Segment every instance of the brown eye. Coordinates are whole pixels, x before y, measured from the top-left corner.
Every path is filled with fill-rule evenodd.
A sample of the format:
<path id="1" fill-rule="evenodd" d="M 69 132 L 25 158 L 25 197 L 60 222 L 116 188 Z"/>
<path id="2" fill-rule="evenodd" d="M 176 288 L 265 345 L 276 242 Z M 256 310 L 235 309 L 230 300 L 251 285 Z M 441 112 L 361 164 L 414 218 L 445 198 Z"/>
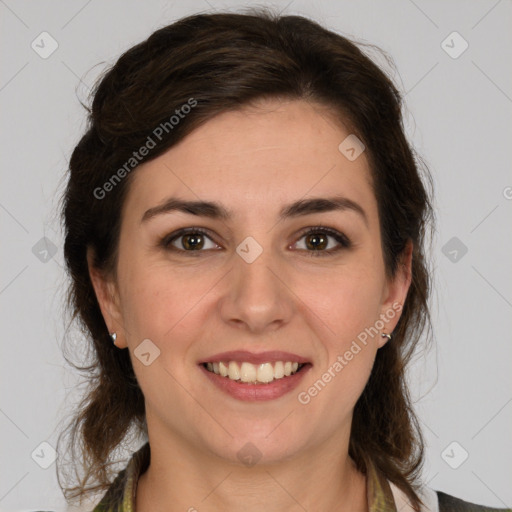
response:
<path id="1" fill-rule="evenodd" d="M 182 240 L 181 244 L 182 244 L 183 248 L 187 250 L 196 250 L 201 249 L 204 245 L 204 238 L 202 234 L 189 234 L 181 236 Z"/>
<path id="2" fill-rule="evenodd" d="M 311 256 L 325 256 L 332 255 L 345 248 L 351 248 L 351 241 L 343 234 L 330 228 L 319 227 L 309 228 L 310 229 L 303 233 L 299 241 L 295 243 L 295 248 L 305 251 Z M 304 243 L 300 241 L 304 239 Z"/>
<path id="3" fill-rule="evenodd" d="M 306 241 L 306 245 L 308 249 L 317 250 L 321 250 L 326 248 L 328 244 L 328 240 L 326 235 L 322 233 L 315 233 L 313 234 L 309 234 L 305 236 Z"/>
<path id="4" fill-rule="evenodd" d="M 203 252 L 210 249 L 217 249 L 219 247 L 206 232 L 199 228 L 189 228 L 187 229 L 180 230 L 166 237 L 162 240 L 161 245 L 166 249 L 179 252 Z"/>

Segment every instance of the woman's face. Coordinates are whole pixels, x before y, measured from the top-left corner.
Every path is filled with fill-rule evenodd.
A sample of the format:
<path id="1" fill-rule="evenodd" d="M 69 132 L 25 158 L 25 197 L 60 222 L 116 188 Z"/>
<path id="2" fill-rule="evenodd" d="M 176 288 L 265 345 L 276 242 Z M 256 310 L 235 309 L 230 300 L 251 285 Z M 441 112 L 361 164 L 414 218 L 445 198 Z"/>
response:
<path id="1" fill-rule="evenodd" d="M 368 163 L 364 150 L 359 156 L 350 135 L 319 106 L 300 101 L 271 101 L 215 117 L 161 156 L 140 166 L 135 172 L 123 210 L 116 281 L 108 282 L 93 277 L 108 328 L 118 334 L 118 347 L 128 347 L 138 381 L 145 397 L 149 434 L 188 443 L 202 453 L 235 461 L 247 455 L 269 462 L 302 454 L 330 442 L 341 448 L 347 446 L 353 409 L 370 375 L 376 352 L 387 340 L 380 335 L 394 331 L 409 284 L 407 272 L 399 273 L 394 280 L 386 280 L 376 200 L 371 187 Z M 220 363 L 225 376 L 210 373 L 203 363 Z M 306 363 L 295 375 L 282 377 L 284 371 L 294 363 Z M 177 209 L 177 201 L 216 204 Z M 266 381 L 261 383 L 235 381 L 238 369 L 247 381 Z"/>

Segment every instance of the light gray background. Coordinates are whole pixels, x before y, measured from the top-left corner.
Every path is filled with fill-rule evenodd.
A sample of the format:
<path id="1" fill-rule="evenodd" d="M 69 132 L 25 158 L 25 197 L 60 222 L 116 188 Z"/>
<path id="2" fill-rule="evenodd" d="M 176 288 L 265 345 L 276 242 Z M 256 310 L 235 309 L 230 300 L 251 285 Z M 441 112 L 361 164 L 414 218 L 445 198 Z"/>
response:
<path id="1" fill-rule="evenodd" d="M 511 383 L 512 339 L 512 230 L 511 116 L 512 106 L 512 6 L 510 0 L 446 1 L 298 1 L 273 3 L 288 13 L 306 15 L 342 33 L 378 45 L 392 55 L 400 74 L 395 76 L 407 98 L 406 131 L 435 174 L 438 231 L 433 244 L 436 292 L 432 298 L 436 349 L 419 355 L 411 375 L 411 384 L 428 446 L 424 477 L 430 486 L 469 500 L 498 507 L 512 507 L 512 387 Z M 85 114 L 76 97 L 84 99 L 96 76 L 125 50 L 165 24 L 192 12 L 240 8 L 251 3 L 196 0 L 184 3 L 157 1 L 29 1 L 0 0 L 2 64 L 0 74 L 1 135 L 2 139 L 0 211 L 2 251 L 0 298 L 2 322 L 0 511 L 66 510 L 55 476 L 55 463 L 43 470 L 30 456 L 44 440 L 54 447 L 64 413 L 72 411 L 74 374 L 67 369 L 59 348 L 63 334 L 62 302 L 65 282 L 62 265 L 62 238 L 56 213 L 63 175 L 71 152 L 85 125 Z M 40 57 L 30 45 L 45 30 L 58 42 L 58 48 L 47 60 Z M 455 60 L 440 45 L 455 30 L 469 43 L 469 48 Z M 45 235 L 59 250 L 46 264 L 35 256 L 32 249 Z M 444 245 L 455 236 L 469 249 L 456 263 L 442 253 Z M 458 469 L 450 468 L 461 460 L 464 448 L 470 456 Z M 461 40 L 445 43 L 459 50 Z M 443 452 L 455 440 L 458 444 Z"/>

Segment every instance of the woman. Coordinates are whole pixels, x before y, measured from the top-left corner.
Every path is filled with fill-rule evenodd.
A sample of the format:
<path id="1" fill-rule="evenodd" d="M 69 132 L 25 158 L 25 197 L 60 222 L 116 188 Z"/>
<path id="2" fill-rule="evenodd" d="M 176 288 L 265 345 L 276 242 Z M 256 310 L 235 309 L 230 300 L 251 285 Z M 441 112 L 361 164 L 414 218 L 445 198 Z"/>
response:
<path id="1" fill-rule="evenodd" d="M 73 152 L 63 210 L 66 230 L 65 257 L 72 280 L 69 300 L 92 341 L 97 362 L 91 369 L 91 387 L 70 428 L 70 447 L 79 446 L 86 472 L 67 496 L 83 498 L 92 491 L 107 491 L 94 511 L 254 510 L 377 511 L 491 510 L 427 488 L 418 480 L 423 458 L 423 441 L 404 380 L 404 370 L 423 330 L 429 327 L 428 299 L 431 283 L 422 245 L 432 216 L 428 171 L 424 183 L 402 128 L 400 95 L 386 75 L 350 41 L 304 18 L 257 11 L 250 14 L 193 15 L 164 28 L 124 54 L 103 78 L 95 91 L 88 130 Z M 109 466 L 115 449 L 133 432 L 146 441 L 116 478 Z"/>

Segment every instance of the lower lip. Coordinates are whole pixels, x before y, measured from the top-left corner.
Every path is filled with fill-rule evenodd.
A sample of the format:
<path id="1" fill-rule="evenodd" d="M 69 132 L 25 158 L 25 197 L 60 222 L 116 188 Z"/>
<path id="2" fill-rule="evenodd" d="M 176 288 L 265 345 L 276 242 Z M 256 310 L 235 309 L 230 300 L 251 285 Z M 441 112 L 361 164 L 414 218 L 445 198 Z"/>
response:
<path id="1" fill-rule="evenodd" d="M 265 384 L 255 384 L 245 383 L 221 376 L 207 370 L 203 365 L 199 365 L 200 368 L 212 382 L 220 389 L 234 398 L 245 401 L 263 401 L 276 399 L 290 392 L 297 387 L 301 380 L 311 367 L 311 364 L 306 364 L 300 371 L 290 376 L 276 379 L 269 383 Z"/>

